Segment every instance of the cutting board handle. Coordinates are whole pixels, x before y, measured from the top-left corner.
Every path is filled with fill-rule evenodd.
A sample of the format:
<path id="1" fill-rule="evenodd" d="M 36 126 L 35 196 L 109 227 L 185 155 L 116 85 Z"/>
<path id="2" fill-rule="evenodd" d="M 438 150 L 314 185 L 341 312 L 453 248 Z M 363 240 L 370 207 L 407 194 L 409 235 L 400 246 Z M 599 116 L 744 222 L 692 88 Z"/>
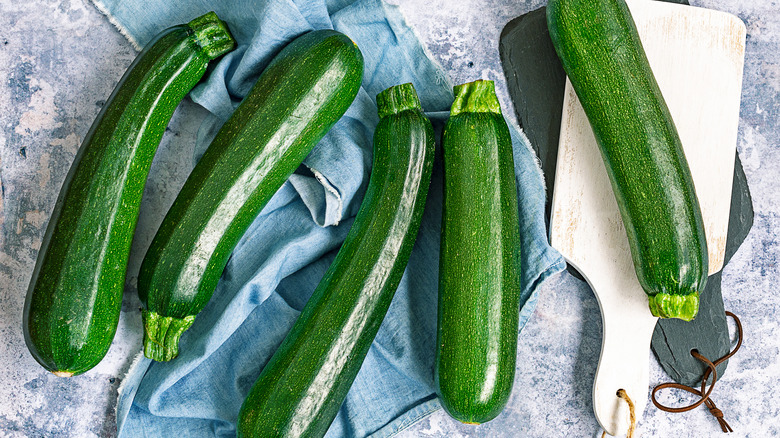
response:
<path id="1" fill-rule="evenodd" d="M 641 417 L 647 403 L 647 383 L 649 379 L 649 348 L 653 331 L 657 318 L 652 316 L 647 310 L 643 291 L 639 289 L 630 295 L 644 298 L 617 311 L 606 311 L 602 308 L 603 337 L 600 358 L 594 381 L 593 392 L 594 413 L 602 428 L 611 435 L 625 434 L 629 426 L 629 413 L 628 404 L 617 396 L 617 390 L 624 389 L 634 405 L 637 417 Z"/>

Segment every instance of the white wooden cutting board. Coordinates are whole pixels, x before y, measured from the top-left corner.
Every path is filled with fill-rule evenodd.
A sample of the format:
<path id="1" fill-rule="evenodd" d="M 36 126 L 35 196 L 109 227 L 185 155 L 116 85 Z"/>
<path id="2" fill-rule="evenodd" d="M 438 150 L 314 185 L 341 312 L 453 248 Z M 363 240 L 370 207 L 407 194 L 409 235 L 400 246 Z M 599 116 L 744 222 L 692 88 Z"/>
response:
<path id="1" fill-rule="evenodd" d="M 617 389 L 624 388 L 636 406 L 639 419 L 648 402 L 650 343 L 656 320 L 649 311 L 646 296 L 638 282 L 631 258 L 627 237 L 596 141 L 580 103 L 567 79 L 560 137 L 551 223 L 551 243 L 587 280 L 597 297 L 602 312 L 603 332 L 602 349 L 593 389 L 594 412 L 601 426 L 611 435 L 626 432 L 629 418 L 627 404 L 616 396 Z M 629 5 L 650 63 L 677 127 L 693 177 L 704 220 L 709 253 L 710 273 L 718 272 L 723 266 L 736 146 L 746 30 L 741 20 L 730 14 L 690 6 L 646 0 L 628 0 Z"/>

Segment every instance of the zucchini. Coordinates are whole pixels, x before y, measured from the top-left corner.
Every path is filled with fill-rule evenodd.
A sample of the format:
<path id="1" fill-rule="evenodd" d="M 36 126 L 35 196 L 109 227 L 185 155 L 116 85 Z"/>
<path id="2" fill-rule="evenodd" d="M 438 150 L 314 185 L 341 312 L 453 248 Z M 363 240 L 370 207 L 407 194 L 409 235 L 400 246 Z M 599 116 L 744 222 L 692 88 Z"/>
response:
<path id="1" fill-rule="evenodd" d="M 339 252 L 289 333 L 263 370 L 244 402 L 239 415 L 238 437 L 302 437 L 323 436 L 336 416 L 384 318 L 407 264 L 421 220 L 433 166 L 434 136 L 430 121 L 422 114 L 419 101 L 411 83 L 388 88 L 377 96 L 380 120 L 375 132 L 373 166 L 367 191 L 356 218 Z"/>
<path id="2" fill-rule="evenodd" d="M 45 368 L 59 376 L 67 377 L 85 372 L 95 366 L 108 351 L 118 324 L 128 258 L 143 191 L 153 156 L 176 106 L 205 73 L 208 62 L 233 48 L 234 42 L 223 22 L 212 12 L 185 24 L 165 30 L 139 54 L 122 78 L 88 132 L 63 184 L 44 237 L 25 302 L 23 327 L 27 345 L 34 358 Z"/>
<path id="3" fill-rule="evenodd" d="M 637 277 L 649 299 L 649 307 L 654 316 L 692 320 L 698 311 L 700 291 L 704 289 L 708 273 L 708 255 L 703 222 L 691 175 L 677 131 L 647 59 L 630 12 L 624 0 L 551 0 L 547 7 L 547 17 L 550 34 L 557 53 L 589 120 L 598 143 L 626 230 Z"/>
<path id="4" fill-rule="evenodd" d="M 362 80 L 363 58 L 358 48 L 347 36 L 332 30 L 319 30 L 306 33 L 292 41 L 272 60 L 243 101 L 222 127 L 191 173 L 164 219 L 142 263 L 138 284 L 139 297 L 144 305 L 144 354 L 155 361 L 169 361 L 177 356 L 179 339 L 211 297 L 231 253 L 242 236 L 265 205 L 320 140 L 345 112 L 356 96 Z"/>
<path id="5" fill-rule="evenodd" d="M 520 282 L 520 249 L 518 204 L 510 133 L 501 111 L 492 81 L 476 81 L 455 87 L 455 100 L 443 133 L 444 188 L 442 217 L 435 380 L 438 394 L 445 409 L 452 417 L 464 423 L 477 424 L 491 420 L 504 408 L 511 391 L 514 378 L 519 314 Z"/>

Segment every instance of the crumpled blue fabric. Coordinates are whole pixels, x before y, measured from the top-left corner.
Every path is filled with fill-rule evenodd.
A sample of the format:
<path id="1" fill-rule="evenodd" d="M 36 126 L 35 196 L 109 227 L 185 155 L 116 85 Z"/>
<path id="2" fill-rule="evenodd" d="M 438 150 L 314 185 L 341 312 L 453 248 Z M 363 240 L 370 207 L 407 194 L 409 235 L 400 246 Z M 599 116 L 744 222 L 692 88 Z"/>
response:
<path id="1" fill-rule="evenodd" d="M 133 43 L 142 47 L 159 31 L 174 24 L 184 23 L 212 9 L 227 23 L 239 46 L 221 59 L 189 97 L 210 112 L 199 131 L 193 164 L 275 54 L 296 36 L 313 29 L 332 28 L 351 36 L 363 53 L 365 65 L 362 89 L 345 115 L 309 155 L 302 166 L 269 202 L 235 249 L 211 301 L 181 338 L 179 358 L 163 364 L 141 358 L 125 376 L 116 407 L 119 437 L 233 437 L 241 403 L 264 366 L 286 334 L 333 259 L 356 215 L 370 175 L 373 131 L 378 121 L 374 96 L 391 85 L 412 82 L 429 117 L 440 132 L 453 98 L 451 84 L 441 67 L 432 61 L 396 7 L 377 0 L 234 0 L 211 3 L 197 0 L 92 0 Z M 327 437 L 389 437 L 439 408 L 433 384 L 442 185 L 441 162 L 437 157 L 423 221 L 407 268 L 388 313 L 342 408 L 328 431 Z M 521 329 L 534 310 L 537 288 L 545 278 L 565 268 L 561 256 L 548 245 L 544 222 L 544 188 L 539 168 L 525 136 L 510 123 L 517 181 L 522 245 L 522 288 Z"/>

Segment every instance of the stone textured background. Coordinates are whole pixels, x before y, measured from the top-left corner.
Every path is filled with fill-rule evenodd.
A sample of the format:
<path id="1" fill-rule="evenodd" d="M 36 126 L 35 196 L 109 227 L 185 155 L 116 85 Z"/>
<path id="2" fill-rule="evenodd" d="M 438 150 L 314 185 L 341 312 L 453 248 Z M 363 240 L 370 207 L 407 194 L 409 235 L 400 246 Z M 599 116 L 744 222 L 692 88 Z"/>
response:
<path id="1" fill-rule="evenodd" d="M 175 114 L 153 165 L 133 248 L 123 311 L 117 336 L 105 360 L 92 371 L 73 379 L 60 379 L 43 370 L 27 352 L 20 328 L 24 297 L 48 218 L 69 165 L 99 109 L 137 52 L 87 0 L 30 1 L 1 0 L 0 5 L 0 335 L 0 359 L 0 437 L 114 437 L 115 429 L 114 406 L 120 381 L 140 347 L 142 327 L 134 285 L 140 261 L 154 231 L 190 169 L 189 156 L 203 111 L 186 101 Z M 746 331 L 743 349 L 733 359 L 712 395 L 739 437 L 764 437 L 780 435 L 780 399 L 773 394 L 780 381 L 780 352 L 778 275 L 780 194 L 775 185 L 780 171 L 780 97 L 780 3 L 773 0 L 693 0 L 692 4 L 734 13 L 746 23 L 748 31 L 738 150 L 741 155 L 754 201 L 755 223 L 751 233 L 724 272 L 723 291 L 726 308 L 741 316 Z M 401 433 L 402 437 L 514 436 L 601 436 L 592 412 L 591 387 L 599 354 L 601 325 L 597 302 L 587 286 L 565 273 L 546 282 L 535 314 L 520 337 L 515 388 L 508 407 L 495 421 L 476 427 L 460 425 L 439 411 Z M 457 84 L 482 77 L 498 81 L 500 98 L 507 114 L 512 114 L 497 51 L 500 31 L 511 18 L 544 5 L 544 1 L 492 0 L 396 0 L 413 28 Z M 677 415 L 663 413 L 649 403 L 641 418 L 639 431 L 646 436 L 702 437 L 721 434 L 716 422 L 704 408 Z M 668 380 L 648 349 L 652 386 Z M 689 400 L 682 395 L 669 393 L 662 399 L 668 403 Z"/>

